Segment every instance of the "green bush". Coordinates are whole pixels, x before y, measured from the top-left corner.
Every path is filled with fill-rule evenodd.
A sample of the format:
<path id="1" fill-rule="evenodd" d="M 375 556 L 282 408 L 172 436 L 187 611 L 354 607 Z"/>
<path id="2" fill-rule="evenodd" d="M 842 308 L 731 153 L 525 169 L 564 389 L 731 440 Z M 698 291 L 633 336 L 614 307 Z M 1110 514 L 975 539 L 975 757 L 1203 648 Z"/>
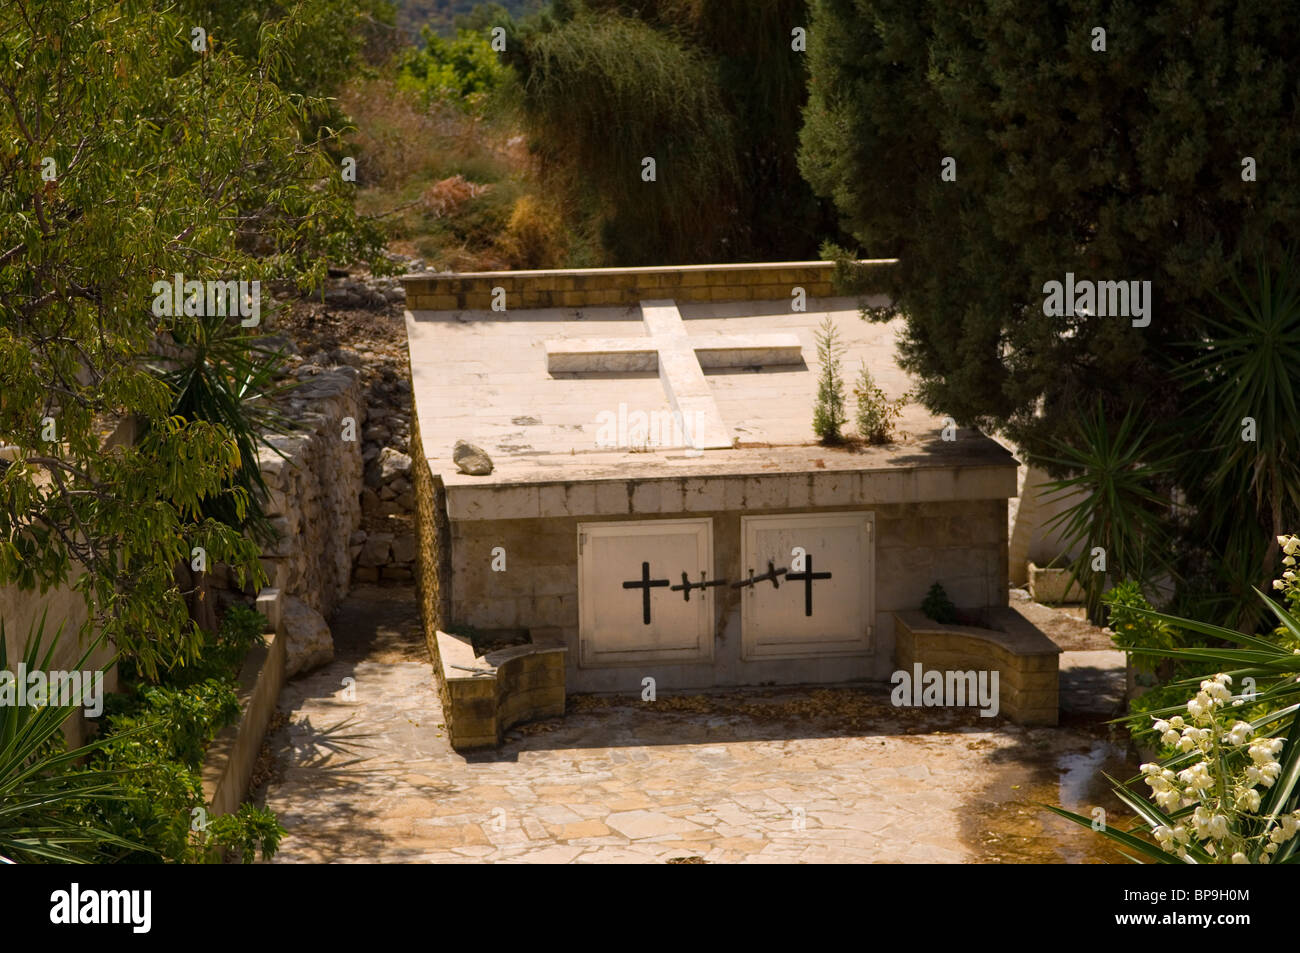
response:
<path id="1" fill-rule="evenodd" d="M 854 391 L 856 403 L 855 422 L 860 438 L 871 444 L 884 444 L 892 442 L 894 425 L 908 399 L 906 394 L 893 401 L 888 400 L 883 390 L 879 387 L 863 362 Z"/>
<path id="2" fill-rule="evenodd" d="M 496 52 L 492 50 L 487 32 L 458 30 L 455 39 L 445 39 L 426 27 L 420 32 L 425 46 L 410 51 L 401 59 L 397 74 L 398 88 L 416 91 L 428 102 L 437 101 L 449 102 L 467 111 L 473 111 L 481 105 L 487 96 L 498 88 L 508 74 L 507 68 L 502 65 Z"/>
<path id="3" fill-rule="evenodd" d="M 272 812 L 244 804 L 238 813 L 207 820 L 201 769 L 208 744 L 222 729 L 238 720 L 237 673 L 249 648 L 260 643 L 265 619 L 253 611 L 232 606 L 216 634 L 207 638 L 195 664 L 168 672 L 166 684 L 138 683 L 128 665 L 122 675 L 130 690 L 107 698 L 101 748 L 91 761 L 97 770 L 120 772 L 129 799 L 94 801 L 86 811 L 120 838 L 143 846 L 138 850 L 123 852 L 114 859 L 127 862 L 215 862 L 225 850 L 236 852 L 244 863 L 251 863 L 259 849 L 264 859 L 274 855 L 283 832 Z"/>
<path id="4" fill-rule="evenodd" d="M 1141 672 L 1154 674 L 1162 661 L 1160 657 L 1141 653 L 1142 648 L 1167 650 L 1174 647 L 1173 628 L 1163 621 L 1132 610 L 1137 609 L 1149 610 L 1153 608 L 1145 597 L 1137 581 L 1128 580 L 1104 593 L 1101 600 L 1109 612 L 1109 624 L 1112 634 L 1111 638 L 1117 648 L 1130 652 L 1134 666 Z"/>
<path id="5" fill-rule="evenodd" d="M 941 584 L 936 581 L 930 588 L 921 605 L 923 613 L 929 618 L 942 624 L 953 624 L 957 622 L 957 611 Z"/>

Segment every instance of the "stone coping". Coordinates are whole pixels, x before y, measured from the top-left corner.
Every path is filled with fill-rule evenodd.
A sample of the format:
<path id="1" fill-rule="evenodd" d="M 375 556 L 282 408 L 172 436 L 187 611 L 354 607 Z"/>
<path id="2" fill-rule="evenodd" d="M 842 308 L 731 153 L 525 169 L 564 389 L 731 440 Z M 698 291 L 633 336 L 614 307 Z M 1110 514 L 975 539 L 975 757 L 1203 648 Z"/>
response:
<path id="1" fill-rule="evenodd" d="M 448 517 L 453 520 L 490 520 L 590 516 L 661 515 L 735 509 L 764 510 L 1007 498 L 1016 495 L 1016 463 L 1004 450 L 1005 461 L 995 463 L 868 470 L 830 469 L 804 469 L 791 464 L 788 472 L 755 472 L 752 455 L 734 472 L 699 472 L 694 468 L 679 476 L 664 476 L 662 467 L 651 476 L 643 470 L 622 473 L 620 479 L 599 478 L 589 470 L 566 477 L 516 485 L 475 482 L 475 477 L 444 476 Z"/>
<path id="2" fill-rule="evenodd" d="M 561 639 L 547 639 L 517 646 L 511 646 L 491 651 L 483 655 L 476 655 L 469 637 L 446 633 L 439 629 L 436 634 L 443 678 L 450 682 L 458 680 L 473 681 L 496 676 L 500 670 L 516 659 L 554 652 L 567 653 L 567 647 Z M 482 671 L 469 671 L 452 667 L 458 665 Z"/>
<path id="3" fill-rule="evenodd" d="M 983 618 L 990 626 L 1002 626 L 1002 630 L 990 628 L 938 623 L 919 610 L 910 610 L 894 613 L 895 619 L 903 622 L 913 634 L 939 633 L 956 634 L 1001 647 L 1019 657 L 1044 656 L 1059 656 L 1063 650 L 1025 618 L 1009 607 L 990 607 L 980 611 Z"/>
<path id="4" fill-rule="evenodd" d="M 809 298 L 832 294 L 831 276 L 836 263 L 828 261 L 795 261 L 692 265 L 505 271 L 465 273 L 419 273 L 402 277 L 409 311 L 487 310 L 494 306 L 494 289 L 504 289 L 507 309 L 633 305 L 646 298 L 670 298 L 682 302 L 789 300 L 795 287 L 802 287 Z M 863 265 L 884 266 L 896 263 L 897 258 L 859 261 Z"/>
<path id="5" fill-rule="evenodd" d="M 684 274 L 737 271 L 760 273 L 781 270 L 808 268 L 829 270 L 834 267 L 835 262 L 823 260 L 805 260 L 803 261 L 731 263 L 707 263 L 703 264 L 555 269 L 511 270 L 460 273 L 452 272 L 443 273 L 427 271 L 401 276 L 405 283 L 453 278 L 534 277 L 538 278 L 562 276 L 595 276 L 621 274 L 633 275 Z M 857 262 L 866 265 L 896 264 L 899 259 L 866 259 Z"/>

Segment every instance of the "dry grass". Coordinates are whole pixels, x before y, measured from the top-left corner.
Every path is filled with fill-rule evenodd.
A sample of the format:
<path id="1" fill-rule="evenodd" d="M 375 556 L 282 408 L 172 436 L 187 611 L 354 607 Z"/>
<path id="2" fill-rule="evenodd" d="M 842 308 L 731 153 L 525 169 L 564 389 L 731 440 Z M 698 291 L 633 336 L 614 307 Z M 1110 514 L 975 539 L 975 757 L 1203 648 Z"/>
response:
<path id="1" fill-rule="evenodd" d="M 424 258 L 432 268 L 463 271 L 534 267 L 563 267 L 567 262 L 568 242 L 563 210 L 542 195 L 521 136 L 508 120 L 478 115 L 447 104 L 423 105 L 417 94 L 399 89 L 390 78 L 358 78 L 341 94 L 341 105 L 357 127 L 349 142 L 357 163 L 358 188 L 357 207 L 362 214 L 381 218 L 389 230 L 392 251 Z"/>

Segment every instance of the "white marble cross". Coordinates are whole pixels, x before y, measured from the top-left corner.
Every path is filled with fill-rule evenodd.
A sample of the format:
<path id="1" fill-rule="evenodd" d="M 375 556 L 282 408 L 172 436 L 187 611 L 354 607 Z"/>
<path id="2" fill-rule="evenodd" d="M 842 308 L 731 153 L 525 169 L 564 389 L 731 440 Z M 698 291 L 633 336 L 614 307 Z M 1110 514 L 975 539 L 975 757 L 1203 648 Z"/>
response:
<path id="1" fill-rule="evenodd" d="M 687 440 L 697 450 L 733 447 L 731 431 L 723 422 L 702 369 L 803 364 L 802 350 L 797 336 L 792 333 L 763 333 L 739 337 L 715 334 L 688 336 L 680 312 L 673 300 L 649 300 L 640 303 L 648 336 L 637 338 L 607 338 L 547 341 L 545 345 L 549 373 L 658 370 L 671 407 L 687 424 Z"/>

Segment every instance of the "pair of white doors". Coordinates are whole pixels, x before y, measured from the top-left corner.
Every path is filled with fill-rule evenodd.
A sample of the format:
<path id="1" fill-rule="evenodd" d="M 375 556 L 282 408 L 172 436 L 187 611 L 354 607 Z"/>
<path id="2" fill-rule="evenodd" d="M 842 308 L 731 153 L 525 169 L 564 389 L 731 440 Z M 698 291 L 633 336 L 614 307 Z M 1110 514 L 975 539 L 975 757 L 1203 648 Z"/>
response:
<path id="1" fill-rule="evenodd" d="M 724 591 L 740 594 L 743 660 L 860 654 L 869 650 L 874 607 L 873 514 L 852 512 L 741 517 L 741 565 L 714 568 L 713 518 L 579 523 L 580 664 L 586 667 L 632 663 L 708 662 L 713 658 L 716 598 Z"/>

